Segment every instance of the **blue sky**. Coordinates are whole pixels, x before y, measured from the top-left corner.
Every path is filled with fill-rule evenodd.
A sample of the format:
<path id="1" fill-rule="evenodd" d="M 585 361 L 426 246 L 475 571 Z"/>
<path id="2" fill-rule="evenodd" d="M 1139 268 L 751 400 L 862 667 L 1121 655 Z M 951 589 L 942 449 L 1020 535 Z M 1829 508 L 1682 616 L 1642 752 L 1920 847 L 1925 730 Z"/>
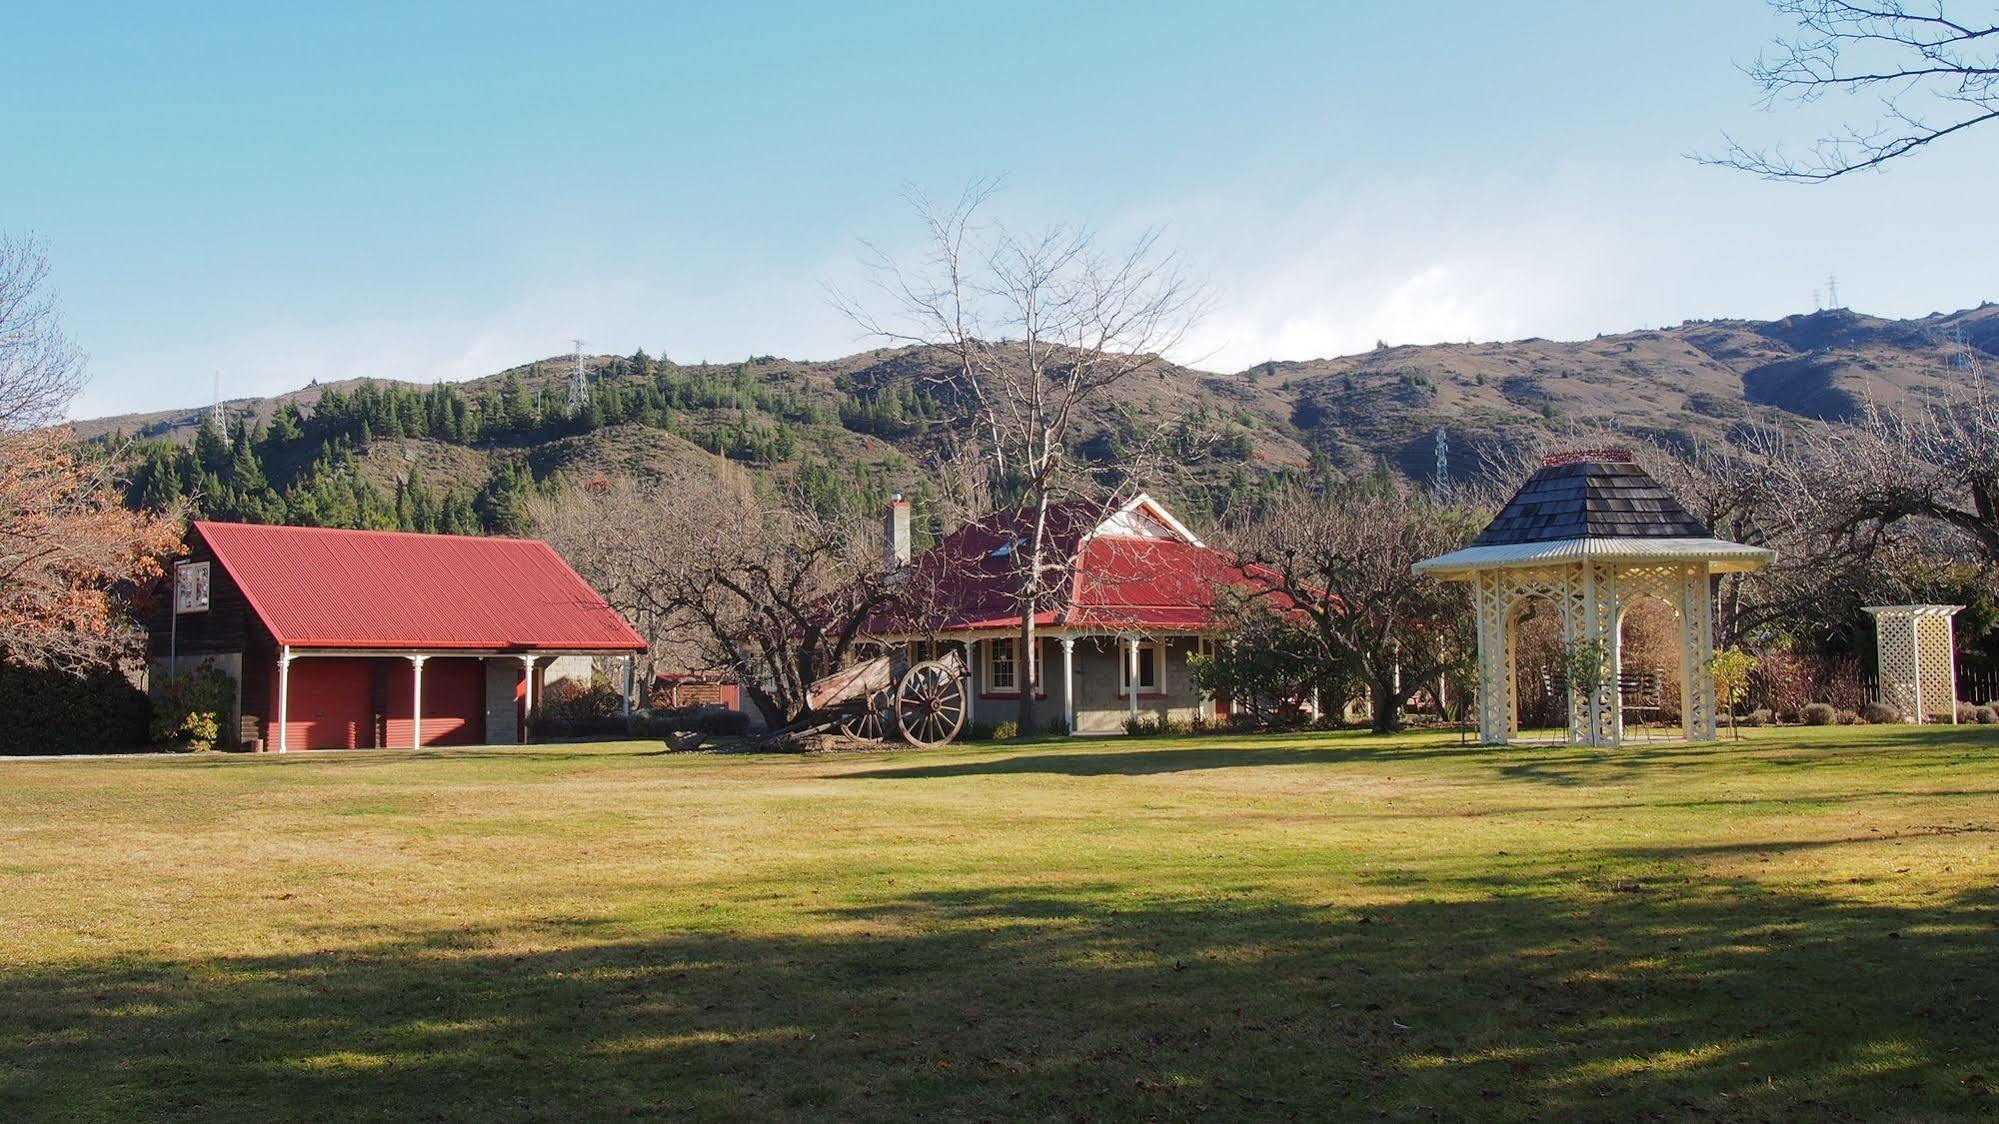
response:
<path id="1" fill-rule="evenodd" d="M 1114 239 L 1156 225 L 1214 291 L 1214 308 L 1181 357 L 1217 369 L 1431 340 L 1581 336 L 1718 315 L 1768 317 L 1810 309 L 1812 289 L 1836 269 L 1844 303 L 1866 312 L 1913 316 L 1998 298 L 1997 135 L 1976 134 L 1876 174 L 1816 187 L 1771 184 L 1684 160 L 1721 134 L 1806 140 L 1825 114 L 1763 113 L 1738 70 L 1780 26 L 1755 0 L 1682 0 L 1673 4 L 919 4 L 206 6 L 10 4 L 0 95 L 0 228 L 45 240 L 70 327 L 93 361 L 78 416 L 205 402 L 217 367 L 227 396 L 273 393 L 320 377 L 466 378 L 564 350 L 573 335 L 598 350 L 724 361 L 755 353 L 827 358 L 869 346 L 823 295 L 860 278 L 861 239 L 904 250 L 918 235 L 899 194 L 908 185 L 943 195 L 980 176 L 1007 176 L 993 213 L 1011 223 L 1086 222 Z"/>

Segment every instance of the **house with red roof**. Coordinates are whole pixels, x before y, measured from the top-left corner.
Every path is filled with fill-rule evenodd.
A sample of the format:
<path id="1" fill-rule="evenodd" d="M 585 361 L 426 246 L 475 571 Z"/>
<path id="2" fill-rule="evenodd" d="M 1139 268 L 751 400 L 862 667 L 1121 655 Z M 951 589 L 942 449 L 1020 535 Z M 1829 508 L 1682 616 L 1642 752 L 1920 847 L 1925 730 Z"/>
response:
<path id="1" fill-rule="evenodd" d="M 965 525 L 916 558 L 909 558 L 909 506 L 899 498 L 889 506 L 886 531 L 891 566 L 898 567 L 899 608 L 869 624 L 871 639 L 934 649 L 941 644 L 958 645 L 970 670 L 974 720 L 1010 721 L 1022 690 L 1033 690 L 1041 720 L 1075 733 L 1118 733 L 1134 718 L 1183 722 L 1226 715 L 1226 702 L 1203 696 L 1190 679 L 1188 657 L 1211 649 L 1217 630 L 1217 591 L 1248 582 L 1229 554 L 1209 546 L 1157 501 L 1143 494 L 1108 512 L 1089 502 L 1057 503 L 1047 511 L 1047 537 L 1062 578 L 1060 590 L 1035 611 L 1038 680 L 1031 682 L 1020 649 L 1019 546 L 1029 538 L 1031 511 L 1000 511 Z"/>
<path id="2" fill-rule="evenodd" d="M 632 659 L 646 644 L 545 542 L 392 532 L 196 522 L 188 531 L 186 557 L 176 565 L 170 591 L 149 620 L 148 661 L 153 677 L 210 661 L 238 684 L 237 740 L 272 750 L 505 743 L 521 740 L 551 663 L 570 657 L 623 657 L 629 708 Z"/>

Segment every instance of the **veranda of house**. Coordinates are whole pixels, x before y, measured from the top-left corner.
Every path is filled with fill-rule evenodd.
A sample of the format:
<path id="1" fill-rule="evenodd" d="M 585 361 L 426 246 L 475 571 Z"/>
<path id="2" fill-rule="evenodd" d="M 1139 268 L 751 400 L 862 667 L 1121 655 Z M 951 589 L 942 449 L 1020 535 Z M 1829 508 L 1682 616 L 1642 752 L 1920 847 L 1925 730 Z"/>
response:
<path id="1" fill-rule="evenodd" d="M 1034 725 L 1041 731 L 1081 734 L 1121 734 L 1133 720 L 1182 724 L 1228 715 L 1227 702 L 1202 693 L 1193 681 L 1190 658 L 1213 645 L 1215 589 L 1243 577 L 1226 556 L 1210 548 L 1156 501 L 1142 494 L 1109 513 L 1068 505 L 1049 512 L 1051 554 L 1060 559 L 1068 581 L 1058 603 L 1035 618 Z M 967 664 L 973 702 L 970 722 L 1017 721 L 1020 692 L 1030 679 L 1022 653 L 1011 554 L 1022 539 L 1022 513 L 1002 511 L 972 522 L 913 560 L 908 553 L 908 505 L 900 499 L 890 506 L 885 524 L 889 566 L 901 575 L 906 600 L 917 608 L 875 623 L 869 639 L 885 646 L 905 645 L 916 658 L 956 648 Z"/>
<path id="2" fill-rule="evenodd" d="M 1210 651 L 1213 640 L 1199 634 L 1127 635 L 1061 632 L 1036 636 L 1039 676 L 1033 692 L 1035 726 L 1040 731 L 1083 735 L 1124 733 L 1133 719 L 1187 725 L 1228 716 L 1228 701 L 1203 693 L 1193 681 L 1190 657 Z M 919 657 L 955 647 L 966 660 L 973 688 L 971 722 L 992 723 L 1017 720 L 1021 684 L 1027 675 L 1017 636 L 986 636 L 907 642 L 912 654 Z M 1131 689 L 1135 656 L 1137 691 Z"/>

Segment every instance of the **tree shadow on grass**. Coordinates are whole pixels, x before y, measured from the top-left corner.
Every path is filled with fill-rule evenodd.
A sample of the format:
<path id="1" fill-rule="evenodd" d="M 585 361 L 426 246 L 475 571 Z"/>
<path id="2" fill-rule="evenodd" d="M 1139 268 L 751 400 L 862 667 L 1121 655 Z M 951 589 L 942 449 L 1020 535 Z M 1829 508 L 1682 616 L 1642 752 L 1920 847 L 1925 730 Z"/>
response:
<path id="1" fill-rule="evenodd" d="M 1462 745 L 1431 740 L 1373 742 L 1350 736 L 1318 744 L 1244 742 L 1240 745 L 1079 751 L 1070 749 L 1074 742 L 1049 742 L 1049 748 L 935 764 L 897 764 L 842 774 L 846 779 L 905 780 L 1032 774 L 1080 776 L 1141 776 L 1251 767 L 1278 767 L 1379 762 L 1399 764 L 1442 760 L 1487 768 L 1506 778 L 1560 787 L 1578 787 L 1633 780 L 1665 770 L 1710 769 L 1754 753 L 1758 763 L 1791 768 L 1833 764 L 1885 750 L 1923 751 L 1906 764 L 1930 766 L 1949 765 L 1952 753 L 1983 753 L 1999 745 L 1999 735 L 1981 730 L 1967 734 L 1953 732 L 1904 730 L 1826 743 L 1823 747 L 1764 742 L 1626 744 L 1620 747 L 1517 744 L 1506 746 Z"/>
<path id="2" fill-rule="evenodd" d="M 283 754 L 218 753 L 165 758 L 177 766 L 195 768 L 241 768 L 274 767 L 364 769 L 389 765 L 407 766 L 412 761 L 443 763 L 477 761 L 532 763 L 599 761 L 619 756 L 646 756 L 644 748 L 635 747 L 624 753 L 606 750 L 582 751 L 566 746 L 542 748 L 522 747 L 429 747 L 419 750 L 392 747 L 345 750 L 304 750 Z"/>
<path id="3" fill-rule="evenodd" d="M 1994 941 L 1999 899 L 1991 890 L 1917 909 L 1878 907 L 1654 866 L 1542 872 L 1527 892 L 1468 883 L 1438 887 L 1447 896 L 1378 910 L 1273 900 L 1221 873 L 1202 895 L 1136 901 L 1118 885 L 959 889 L 799 912 L 784 931 L 667 931 L 645 934 L 579 918 L 538 936 L 553 949 L 517 952 L 519 936 L 444 928 L 382 945 L 219 959 L 164 958 L 15 968 L 0 979 L 0 1114 L 12 1118 L 431 1118 L 476 1120 L 621 1116 L 1175 1118 L 1208 1112 L 1268 1119 L 1344 1117 L 1367 1111 L 1452 1118 L 1869 1117 L 1967 1118 L 1994 1110 L 1999 1058 Z"/>

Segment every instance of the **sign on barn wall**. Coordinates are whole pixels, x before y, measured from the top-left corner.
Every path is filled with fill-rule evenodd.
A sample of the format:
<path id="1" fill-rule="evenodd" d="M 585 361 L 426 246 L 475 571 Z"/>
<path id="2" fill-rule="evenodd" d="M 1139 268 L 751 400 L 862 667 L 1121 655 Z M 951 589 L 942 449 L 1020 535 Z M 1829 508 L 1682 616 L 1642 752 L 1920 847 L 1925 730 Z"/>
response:
<path id="1" fill-rule="evenodd" d="M 174 587 L 174 610 L 177 615 L 207 611 L 210 603 L 210 562 L 176 563 Z"/>

